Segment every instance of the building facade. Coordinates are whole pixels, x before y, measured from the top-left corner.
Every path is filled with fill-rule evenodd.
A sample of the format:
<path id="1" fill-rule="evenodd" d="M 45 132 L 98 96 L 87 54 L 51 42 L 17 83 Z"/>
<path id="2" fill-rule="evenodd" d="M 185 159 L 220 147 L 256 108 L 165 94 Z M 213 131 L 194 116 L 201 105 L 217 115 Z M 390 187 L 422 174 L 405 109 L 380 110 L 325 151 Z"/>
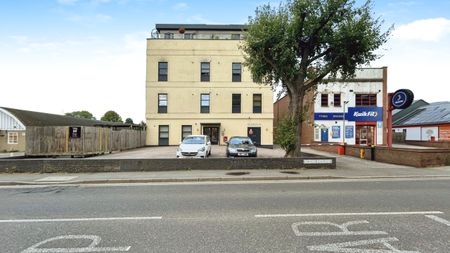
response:
<path id="1" fill-rule="evenodd" d="M 405 141 L 431 141 L 450 142 L 450 102 L 437 102 L 428 104 L 422 100 L 418 100 L 409 108 L 403 110 L 394 115 L 393 130 L 397 133 L 403 133 Z M 400 117 L 395 118 L 396 114 L 401 114 Z"/>
<path id="2" fill-rule="evenodd" d="M 357 70 L 353 79 L 328 83 L 318 85 L 314 108 L 314 141 L 318 142 L 345 143 L 351 145 L 382 145 L 387 144 L 387 110 L 388 106 L 387 95 L 387 67 L 382 68 L 366 68 Z"/>
<path id="3" fill-rule="evenodd" d="M 224 144 L 227 139 L 232 136 L 249 136 L 257 145 L 266 146 L 273 146 L 273 113 L 271 88 L 254 83 L 248 69 L 243 65 L 244 59 L 243 54 L 239 47 L 241 40 L 245 34 L 245 26 L 239 25 L 199 25 L 177 24 L 157 24 L 154 32 L 147 42 L 146 99 L 147 145 L 155 146 L 178 145 L 185 136 L 192 134 L 204 134 L 210 136 L 212 144 Z"/>
<path id="4" fill-rule="evenodd" d="M 0 108 L 0 152 L 9 152 L 13 151 L 24 152 L 25 150 L 26 128 L 18 118 L 14 115 L 8 111 L 3 108 Z"/>

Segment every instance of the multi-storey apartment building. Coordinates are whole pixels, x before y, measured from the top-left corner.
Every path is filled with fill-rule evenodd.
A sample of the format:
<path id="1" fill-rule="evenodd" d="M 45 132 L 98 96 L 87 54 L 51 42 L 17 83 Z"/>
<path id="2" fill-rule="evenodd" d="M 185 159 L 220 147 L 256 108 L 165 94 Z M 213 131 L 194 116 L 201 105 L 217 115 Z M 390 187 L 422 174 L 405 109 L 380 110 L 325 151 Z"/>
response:
<path id="1" fill-rule="evenodd" d="M 147 145 L 177 145 L 186 136 L 192 134 L 204 134 L 210 136 L 212 144 L 223 144 L 230 136 L 249 136 L 257 145 L 266 146 L 273 146 L 273 117 L 272 92 L 270 87 L 257 84 L 253 82 L 250 71 L 243 64 L 244 60 L 243 52 L 238 48 L 245 33 L 245 25 L 205 25 L 183 24 L 157 24 L 151 38 L 147 39 L 146 97 Z"/>

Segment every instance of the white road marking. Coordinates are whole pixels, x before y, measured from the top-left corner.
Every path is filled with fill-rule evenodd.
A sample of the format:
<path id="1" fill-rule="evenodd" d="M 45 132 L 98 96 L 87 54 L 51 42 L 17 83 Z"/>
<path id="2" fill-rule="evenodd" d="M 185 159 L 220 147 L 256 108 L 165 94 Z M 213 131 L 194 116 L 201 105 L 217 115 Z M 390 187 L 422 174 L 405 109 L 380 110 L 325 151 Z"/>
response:
<path id="1" fill-rule="evenodd" d="M 40 182 L 57 182 L 68 181 L 78 177 L 79 176 L 48 176 L 50 177 L 46 177 L 35 180 L 35 181 Z"/>
<path id="2" fill-rule="evenodd" d="M 134 220 L 160 220 L 163 218 L 160 216 L 156 216 L 152 217 L 118 217 L 96 218 L 72 218 L 50 219 L 21 219 L 13 220 L 15 219 L 5 220 L 0 220 L 0 223 L 29 223 L 50 222 L 75 222 L 96 221 L 113 221 Z"/>
<path id="3" fill-rule="evenodd" d="M 441 223 L 450 227 L 450 221 L 448 221 L 444 219 L 434 215 L 425 215 L 426 217 L 431 219 L 437 222 Z"/>
<path id="4" fill-rule="evenodd" d="M 65 236 L 61 236 L 50 238 L 36 244 L 21 252 L 22 253 L 77 253 L 100 252 L 126 252 L 130 250 L 131 246 L 123 247 L 95 247 L 100 243 L 101 239 L 99 236 L 93 235 L 67 235 Z M 78 239 L 85 240 L 91 240 L 91 244 L 87 247 L 73 248 L 39 248 L 47 243 L 60 240 L 80 240 Z"/>
<path id="5" fill-rule="evenodd" d="M 405 251 L 394 248 L 389 242 L 400 241 L 394 237 L 389 237 L 387 238 L 383 238 L 368 240 L 352 241 L 348 242 L 327 244 L 320 245 L 308 246 L 308 250 L 313 251 L 338 252 L 355 253 L 421 253 L 418 251 Z M 373 249 L 353 248 L 349 248 L 355 246 L 370 245 L 374 244 L 381 244 L 389 249 Z"/>
<path id="6" fill-rule="evenodd" d="M 314 237 L 315 236 L 338 236 L 361 235 L 386 235 L 389 233 L 382 231 L 350 231 L 348 227 L 352 225 L 366 224 L 370 223 L 364 219 L 359 221 L 352 221 L 341 224 L 339 224 L 328 222 L 303 222 L 293 223 L 291 226 L 296 236 Z M 305 232 L 300 230 L 300 227 L 305 225 L 307 226 L 310 225 L 326 225 L 340 229 L 342 231 L 336 232 Z"/>
<path id="7" fill-rule="evenodd" d="M 298 214 L 260 214 L 253 216 L 256 218 L 272 218 L 293 217 L 310 217 L 333 216 L 377 216 L 400 215 L 422 215 L 439 214 L 443 214 L 443 212 L 439 211 L 416 211 L 414 212 L 376 212 L 354 213 L 320 213 Z"/>

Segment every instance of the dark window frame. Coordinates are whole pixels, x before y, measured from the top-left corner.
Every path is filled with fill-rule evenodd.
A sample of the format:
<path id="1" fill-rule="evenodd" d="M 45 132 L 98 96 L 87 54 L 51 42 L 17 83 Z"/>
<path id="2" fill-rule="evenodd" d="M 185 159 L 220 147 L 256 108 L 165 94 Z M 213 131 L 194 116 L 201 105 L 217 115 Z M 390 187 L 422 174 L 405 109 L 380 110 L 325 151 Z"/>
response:
<path id="1" fill-rule="evenodd" d="M 181 128 L 181 140 L 182 142 L 185 137 L 185 136 L 184 137 L 185 133 L 189 133 L 186 131 L 184 131 L 185 126 L 186 127 L 190 127 L 190 131 L 189 134 L 186 135 L 187 136 L 192 135 L 192 125 L 182 125 Z"/>
<path id="2" fill-rule="evenodd" d="M 328 93 L 322 93 L 321 96 L 321 107 L 329 107 L 329 98 Z"/>
<path id="3" fill-rule="evenodd" d="M 169 125 L 159 125 L 158 132 L 158 145 L 160 146 L 168 146 L 169 144 L 170 133 L 170 129 Z M 161 137 L 161 133 L 167 133 L 167 137 L 168 138 L 163 138 Z M 162 132 L 161 130 L 163 127 L 167 127 L 167 132 L 166 131 Z M 166 140 L 163 145 L 160 144 L 163 143 L 162 139 L 163 140 Z"/>
<path id="4" fill-rule="evenodd" d="M 241 98 L 241 94 L 232 94 L 232 113 L 241 113 L 241 105 L 242 103 Z"/>
<path id="5" fill-rule="evenodd" d="M 200 113 L 210 113 L 210 107 L 211 97 L 209 93 L 201 93 L 200 96 Z M 208 96 L 208 99 L 207 100 L 203 100 L 203 96 L 205 96 L 203 95 Z M 203 105 L 203 101 L 208 101 L 208 105 Z"/>
<path id="6" fill-rule="evenodd" d="M 242 80 L 242 63 L 238 62 L 233 62 L 232 65 L 232 82 L 241 82 Z"/>
<path id="7" fill-rule="evenodd" d="M 167 113 L 168 101 L 168 94 L 166 93 L 158 93 L 158 113 Z M 161 102 L 164 101 L 166 102 L 165 105 L 161 105 Z M 161 99 L 161 96 L 165 96 L 165 100 Z"/>
<path id="8" fill-rule="evenodd" d="M 164 82 L 168 81 L 168 62 L 158 62 L 158 81 L 160 82 Z M 165 66 L 165 67 L 162 66 L 166 65 Z"/>
<path id="9" fill-rule="evenodd" d="M 262 94 L 258 93 L 257 94 L 253 94 L 253 113 L 262 113 Z M 259 106 L 254 104 L 258 103 L 259 101 Z M 254 98 L 258 98 L 259 96 L 259 100 Z"/>
<path id="10" fill-rule="evenodd" d="M 201 82 L 210 82 L 210 62 L 201 62 L 200 67 L 200 77 Z"/>
<path id="11" fill-rule="evenodd" d="M 375 93 L 357 93 L 359 94 L 355 94 L 355 106 L 364 107 L 377 107 L 377 94 Z"/>
<path id="12" fill-rule="evenodd" d="M 341 93 L 337 93 L 333 95 L 333 103 L 334 107 L 341 107 Z"/>

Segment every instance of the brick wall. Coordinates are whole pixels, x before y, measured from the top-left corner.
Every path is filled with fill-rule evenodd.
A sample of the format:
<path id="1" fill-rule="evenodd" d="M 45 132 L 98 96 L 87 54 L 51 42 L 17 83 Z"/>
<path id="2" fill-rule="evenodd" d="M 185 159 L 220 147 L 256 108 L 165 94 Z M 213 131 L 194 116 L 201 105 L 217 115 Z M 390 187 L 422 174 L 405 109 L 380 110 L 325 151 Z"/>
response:
<path id="1" fill-rule="evenodd" d="M 336 162 L 335 158 L 323 157 L 308 157 L 306 158 L 253 158 L 231 159 L 216 158 L 202 159 L 110 159 L 106 160 L 82 159 L 10 159 L 0 160 L 0 173 L 59 173 L 102 172 L 120 172 L 143 171 L 162 171 L 185 170 L 230 170 L 273 169 L 319 168 L 336 169 Z M 314 163 L 304 163 L 304 160 L 322 160 L 330 158 L 332 163 L 328 164 Z"/>
<path id="2" fill-rule="evenodd" d="M 428 147 L 434 147 L 439 148 L 450 149 L 450 142 L 439 141 L 435 142 L 425 141 L 407 141 L 404 143 L 411 145 L 421 146 Z"/>
<path id="3" fill-rule="evenodd" d="M 376 146 L 374 150 L 374 160 L 379 162 L 409 166 L 423 168 L 427 167 L 450 166 L 450 149 L 415 149 L 389 148 L 381 146 Z M 356 157 L 360 158 L 360 150 L 364 149 L 364 160 L 372 160 L 372 151 L 370 147 L 362 146 L 348 146 L 345 147 L 345 155 Z M 314 145 L 308 146 L 316 150 L 332 153 L 337 153 L 338 145 L 327 144 L 321 145 Z"/>

